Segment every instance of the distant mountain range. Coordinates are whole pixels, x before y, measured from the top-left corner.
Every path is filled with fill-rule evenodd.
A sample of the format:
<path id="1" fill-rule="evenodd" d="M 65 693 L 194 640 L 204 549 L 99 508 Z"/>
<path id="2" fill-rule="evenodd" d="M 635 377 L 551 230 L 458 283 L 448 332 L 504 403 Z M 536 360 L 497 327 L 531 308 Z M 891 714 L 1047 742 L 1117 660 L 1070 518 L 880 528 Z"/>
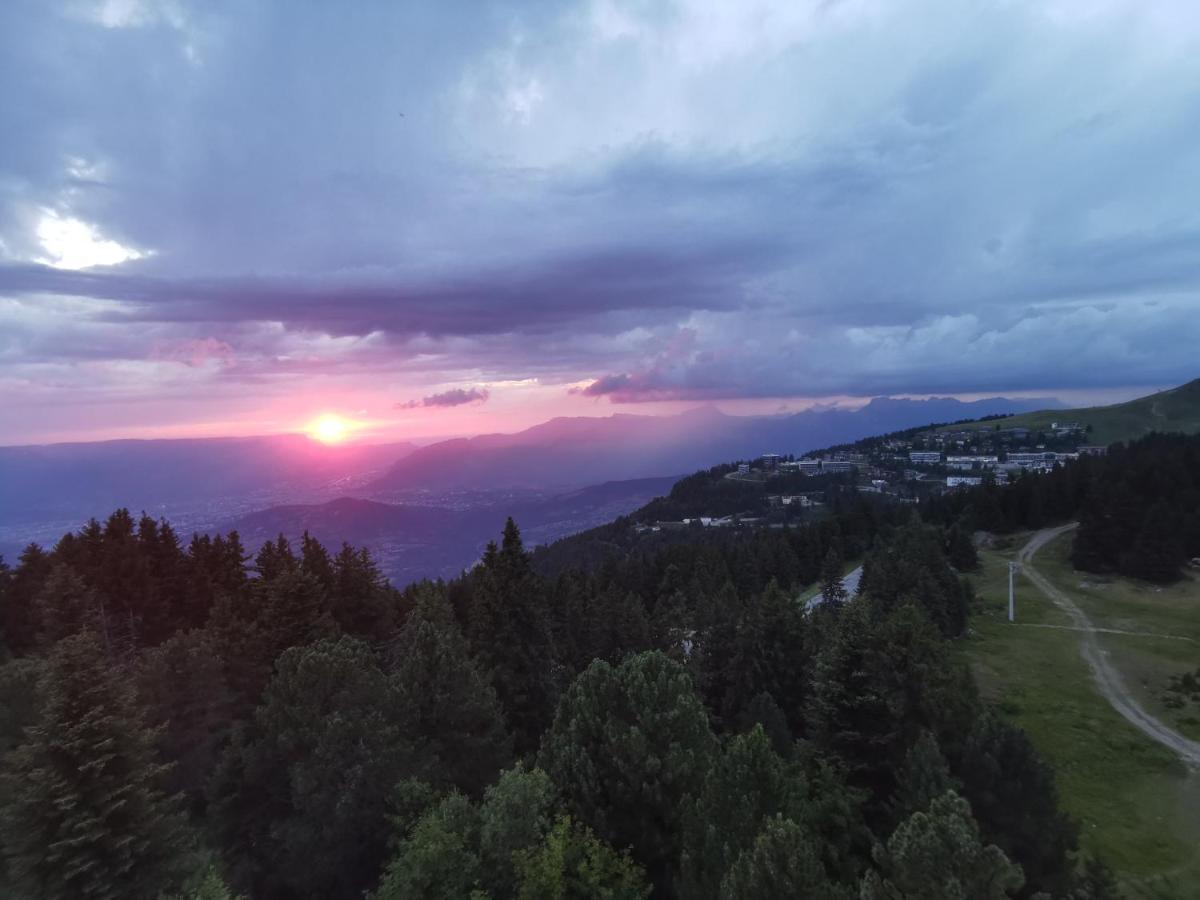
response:
<path id="1" fill-rule="evenodd" d="M 1042 410 L 1012 416 L 986 423 L 987 427 L 1024 427 L 1033 430 L 1049 430 L 1054 422 L 1072 422 L 1091 429 L 1088 442 L 1104 446 L 1119 441 L 1129 441 L 1153 432 L 1200 433 L 1200 378 L 1182 385 L 1118 404 L 1085 408 Z"/>
<path id="2" fill-rule="evenodd" d="M 603 524 L 634 510 L 669 491 L 676 476 L 604 483 L 570 493 L 550 496 L 510 495 L 506 498 L 480 497 L 476 504 L 464 508 L 389 504 L 365 499 L 341 498 L 325 503 L 276 506 L 223 523 L 216 531 L 237 530 L 247 547 L 255 548 L 281 534 L 295 542 L 305 530 L 332 549 L 344 542 L 368 548 L 394 583 L 403 584 L 425 577 L 452 577 L 477 560 L 488 540 L 497 540 L 508 515 L 518 521 L 527 545 L 550 543 L 558 538 Z"/>
<path id="3" fill-rule="evenodd" d="M 300 499 L 313 490 L 351 492 L 416 448 L 410 443 L 326 446 L 298 434 L 261 437 L 157 440 L 123 440 L 31 446 L 0 447 L 0 524 L 64 517 L 74 520 L 104 515 L 121 506 L 157 514 L 207 504 L 219 498 L 241 496 L 249 498 Z"/>
<path id="4" fill-rule="evenodd" d="M 30 538 L 47 541 L 119 506 L 169 517 L 182 533 L 237 529 L 250 549 L 281 533 L 296 539 L 305 529 L 332 547 L 344 541 L 371 549 L 395 583 L 454 574 L 472 563 L 510 514 L 519 522 L 529 545 L 543 544 L 632 512 L 670 489 L 677 476 L 717 464 L 773 452 L 798 454 L 912 427 L 1009 414 L 979 427 L 1047 427 L 1056 420 L 1091 425 L 1094 444 L 1133 438 L 1153 430 L 1200 432 L 1200 385 L 1199 381 L 1114 406 L 1069 410 L 1053 399 L 919 400 L 876 398 L 857 410 L 821 408 L 783 416 L 730 416 L 706 407 L 673 416 L 621 415 L 554 419 L 520 432 L 447 440 L 419 448 L 407 443 L 327 447 L 300 436 L 223 439 L 129 441 L 0 448 L 0 551 L 9 557 Z"/>
<path id="5" fill-rule="evenodd" d="M 951 398 L 917 400 L 876 398 L 857 410 L 816 409 L 783 416 L 730 416 L 708 407 L 673 416 L 616 415 L 609 417 L 556 418 L 515 434 L 492 434 L 444 441 L 415 450 L 397 462 L 368 489 L 378 495 L 420 487 L 431 490 L 570 487 L 677 472 L 690 472 L 722 461 L 758 456 L 765 452 L 800 453 L 913 426 L 1061 406 L 1050 398 L 1019 400 L 997 398 L 966 402 Z"/>
<path id="6" fill-rule="evenodd" d="M 103 518 L 119 506 L 169 519 L 183 535 L 233 526 L 245 533 L 247 547 L 281 532 L 295 537 L 306 528 L 333 545 L 346 540 L 378 550 L 390 574 L 402 580 L 423 575 L 451 574 L 472 561 L 485 540 L 497 534 L 506 514 L 517 516 L 531 543 L 547 541 L 627 513 L 668 490 L 673 477 L 728 460 L 755 457 L 765 452 L 799 453 L 905 427 L 1046 408 L 1057 401 L 994 399 L 964 402 L 949 398 L 918 400 L 876 398 L 858 410 L 824 408 L 780 416 L 730 416 L 708 407 L 673 416 L 622 415 L 555 419 L 517 433 L 447 440 L 419 448 L 406 444 L 324 446 L 299 435 L 247 438 L 122 441 L 0 448 L 0 554 L 10 558 L 31 540 L 50 543 L 92 517 Z"/>

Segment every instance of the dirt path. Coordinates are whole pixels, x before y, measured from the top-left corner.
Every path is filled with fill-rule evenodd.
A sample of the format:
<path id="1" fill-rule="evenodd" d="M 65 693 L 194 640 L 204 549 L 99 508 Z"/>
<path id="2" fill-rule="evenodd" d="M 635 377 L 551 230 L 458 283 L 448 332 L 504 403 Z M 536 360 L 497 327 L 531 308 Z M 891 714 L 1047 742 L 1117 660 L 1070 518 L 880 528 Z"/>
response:
<path id="1" fill-rule="evenodd" d="M 1091 631 L 1098 634 L 1113 634 L 1181 641 L 1191 643 L 1197 643 L 1194 639 L 1190 637 L 1160 633 L 1098 627 L 1086 628 L 1070 625 L 1061 625 L 1045 623 L 1019 623 L 1013 623 L 1020 627 L 1053 629 L 1075 631 Z"/>
<path id="2" fill-rule="evenodd" d="M 1097 687 L 1117 712 L 1146 735 L 1176 753 L 1189 765 L 1200 768 L 1200 743 L 1187 739 L 1152 716 L 1132 697 L 1115 668 L 1109 663 L 1097 639 L 1097 631 L 1082 610 L 1063 592 L 1037 571 L 1032 562 L 1033 557 L 1046 543 L 1076 526 L 1072 524 L 1037 532 L 1017 555 L 1023 573 L 1048 598 L 1067 614 L 1082 633 L 1081 652 L 1092 671 Z"/>

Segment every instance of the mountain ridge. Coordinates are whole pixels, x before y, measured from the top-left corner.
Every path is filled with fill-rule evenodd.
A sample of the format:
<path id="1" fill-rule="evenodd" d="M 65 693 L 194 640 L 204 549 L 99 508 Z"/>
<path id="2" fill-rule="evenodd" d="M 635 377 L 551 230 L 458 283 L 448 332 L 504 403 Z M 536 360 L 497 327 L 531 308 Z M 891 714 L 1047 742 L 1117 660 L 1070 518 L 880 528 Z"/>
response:
<path id="1" fill-rule="evenodd" d="M 165 439 L 118 439 L 112 441 L 0 447 L 0 523 L 62 515 L 72 519 L 106 515 L 118 506 L 151 511 L 171 510 L 182 504 L 208 503 L 216 498 L 243 495 L 274 495 L 290 492 L 298 496 L 356 479 L 363 481 L 417 448 L 409 443 L 323 445 L 299 434 L 269 436 Z"/>
<path id="2" fill-rule="evenodd" d="M 336 547 L 345 542 L 372 550 L 387 575 L 400 584 L 426 577 L 451 577 L 474 562 L 488 541 L 498 537 L 508 516 L 517 520 L 529 546 L 547 543 L 620 517 L 667 492 L 680 476 L 674 475 L 598 484 L 564 494 L 486 500 L 464 508 L 387 502 L 359 497 L 341 497 L 320 503 L 281 504 L 228 520 L 211 530 L 215 534 L 237 529 L 247 547 L 253 549 L 281 534 L 293 541 L 306 531 L 328 546 Z"/>
<path id="3" fill-rule="evenodd" d="M 909 426 L 1045 408 L 1058 402 L 1048 398 L 1018 399 L 992 398 L 970 401 L 936 397 L 923 400 L 877 397 L 857 409 L 823 407 L 781 416 L 732 416 L 712 407 L 703 407 L 668 417 L 621 413 L 606 417 L 556 417 L 517 433 L 494 433 L 444 441 L 422 447 L 403 457 L 367 489 L 380 492 L 414 488 L 568 488 L 614 480 L 626 480 L 664 471 L 691 471 L 711 465 L 713 460 L 745 458 L 765 452 L 803 452 Z"/>
<path id="4" fill-rule="evenodd" d="M 1057 421 L 1065 421 L 1092 428 L 1088 436 L 1092 443 L 1105 445 L 1120 441 L 1128 441 L 1156 431 L 1175 431 L 1186 434 L 1200 433 L 1200 377 L 1183 384 L 1119 403 L 1088 407 L 1030 411 L 990 421 L 985 426 L 1002 428 L 1023 427 L 1033 430 L 1047 430 Z"/>

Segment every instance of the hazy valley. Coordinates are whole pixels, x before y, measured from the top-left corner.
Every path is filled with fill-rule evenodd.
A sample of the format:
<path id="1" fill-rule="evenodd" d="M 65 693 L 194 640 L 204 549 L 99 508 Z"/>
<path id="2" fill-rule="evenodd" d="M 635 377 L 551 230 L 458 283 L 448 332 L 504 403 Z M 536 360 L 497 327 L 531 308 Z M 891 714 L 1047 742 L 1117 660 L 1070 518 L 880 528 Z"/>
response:
<path id="1" fill-rule="evenodd" d="M 442 441 L 420 447 L 405 443 L 326 446 L 303 436 L 226 439 L 130 441 L 0 448 L 0 553 L 11 560 L 31 539 L 50 544 L 82 519 L 104 516 L 118 506 L 170 520 L 183 534 L 239 529 L 250 547 L 281 532 L 294 538 L 306 529 L 335 546 L 345 540 L 371 548 L 398 583 L 424 576 L 447 576 L 471 564 L 508 514 L 518 515 L 533 543 L 543 543 L 631 512 L 668 487 L 673 478 L 725 459 L 751 458 L 769 451 L 797 453 L 915 425 L 1044 408 L 1054 401 L 994 399 L 965 402 L 947 398 L 918 401 L 876 398 L 858 410 L 815 410 L 773 417 L 738 417 L 708 407 L 669 417 L 625 415 L 555 419 L 521 432 Z"/>

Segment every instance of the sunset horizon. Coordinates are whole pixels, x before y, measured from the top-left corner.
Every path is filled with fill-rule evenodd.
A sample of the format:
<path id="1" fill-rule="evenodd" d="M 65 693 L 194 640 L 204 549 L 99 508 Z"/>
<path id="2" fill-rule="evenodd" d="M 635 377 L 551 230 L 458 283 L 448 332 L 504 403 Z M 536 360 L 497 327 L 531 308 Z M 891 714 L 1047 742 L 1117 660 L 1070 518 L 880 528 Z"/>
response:
<path id="1" fill-rule="evenodd" d="M 1195 900 L 1200 871 L 1200 14 L 1190 0 L 0 0 L 0 900 Z"/>
<path id="2" fill-rule="evenodd" d="M 1188 178 L 1187 159 L 1168 155 L 1189 103 L 1180 89 L 1200 23 L 1179 11 L 1133 16 L 1125 3 L 984 4 L 974 17 L 952 2 L 929 0 L 921 17 L 886 3 L 749 4 L 718 13 L 697 0 L 644 8 L 603 0 L 561 7 L 494 4 L 474 15 L 368 4 L 358 16 L 266 4 L 251 14 L 179 0 L 81 0 L 59 4 L 13 4 L 1 12 L 11 94 L 0 121 L 11 140 L 0 162 L 0 393 L 0 443 L 291 432 L 323 412 L 368 424 L 360 432 L 391 440 L 518 430 L 558 416 L 675 412 L 709 402 L 738 415 L 887 396 L 1058 396 L 1068 403 L 1105 402 L 1188 381 L 1200 332 L 1188 298 L 1187 201 L 1159 188 L 1170 167 L 1137 164 L 1138 156 L 1171 158 L 1176 180 Z M 1037 78 L 1018 75 L 1020 59 L 1036 60 Z"/>

